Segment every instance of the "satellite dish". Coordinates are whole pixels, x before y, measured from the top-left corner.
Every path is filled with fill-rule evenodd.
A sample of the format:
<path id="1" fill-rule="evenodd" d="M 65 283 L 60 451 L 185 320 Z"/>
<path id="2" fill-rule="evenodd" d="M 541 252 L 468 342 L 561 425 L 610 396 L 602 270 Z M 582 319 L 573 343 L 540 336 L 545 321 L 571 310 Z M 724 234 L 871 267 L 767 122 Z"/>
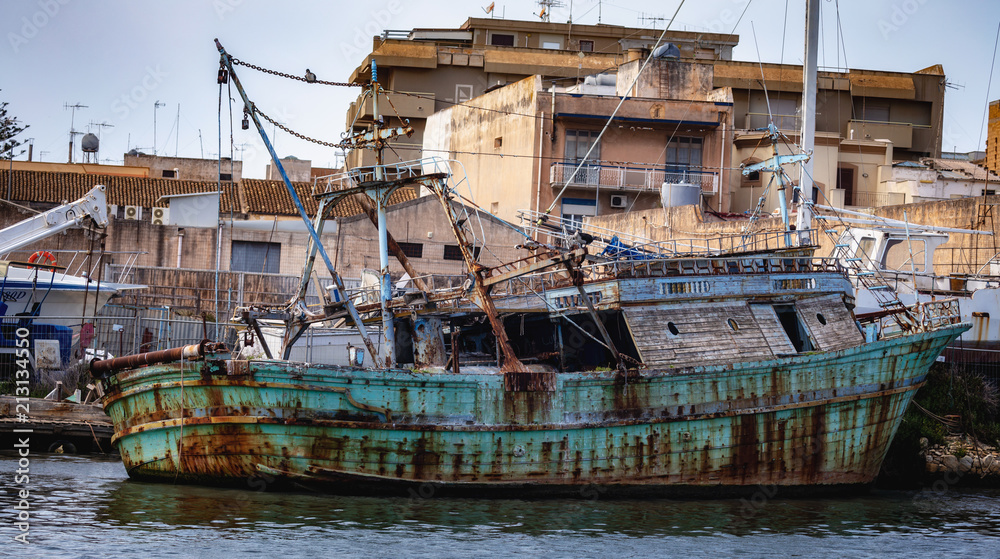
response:
<path id="1" fill-rule="evenodd" d="M 97 136 L 91 133 L 88 133 L 83 136 L 81 144 L 83 152 L 90 153 L 96 153 L 99 148 L 99 140 Z"/>
<path id="2" fill-rule="evenodd" d="M 654 50 L 652 54 L 654 58 L 659 58 L 679 60 L 681 58 L 680 54 L 680 50 L 674 43 L 666 43 Z"/>

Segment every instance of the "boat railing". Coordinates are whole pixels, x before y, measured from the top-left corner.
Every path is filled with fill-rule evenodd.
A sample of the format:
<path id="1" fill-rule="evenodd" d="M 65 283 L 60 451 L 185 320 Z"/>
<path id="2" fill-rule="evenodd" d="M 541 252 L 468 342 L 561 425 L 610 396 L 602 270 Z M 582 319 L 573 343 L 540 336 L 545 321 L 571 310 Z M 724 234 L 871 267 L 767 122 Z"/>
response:
<path id="1" fill-rule="evenodd" d="M 344 172 L 321 176 L 314 178 L 313 196 L 317 196 L 337 191 L 355 188 L 364 184 L 380 180 L 390 182 L 419 177 L 427 174 L 442 173 L 451 177 L 453 165 L 458 162 L 435 157 L 371 166 L 355 168 Z"/>
<path id="2" fill-rule="evenodd" d="M 579 267 L 585 282 L 613 279 L 658 278 L 702 276 L 784 274 L 800 274 L 833 273 L 846 277 L 846 270 L 838 259 L 827 257 L 798 257 L 748 256 L 743 257 L 685 258 L 626 260 L 586 264 Z M 509 295 L 518 295 L 542 292 L 546 290 L 564 287 L 573 284 L 565 270 L 551 269 L 512 279 L 495 286 L 494 293 Z"/>
<path id="3" fill-rule="evenodd" d="M 960 323 L 962 319 L 960 314 L 959 301 L 957 298 L 948 298 L 934 301 L 922 302 L 916 304 L 918 310 L 917 315 L 922 330 L 930 330 L 947 325 Z"/>
<path id="4" fill-rule="evenodd" d="M 127 271 L 135 267 L 140 256 L 149 253 L 145 251 L 115 251 L 91 252 L 83 250 L 65 249 L 55 249 L 46 251 L 55 257 L 57 265 L 65 269 L 65 275 L 72 276 L 80 276 L 86 273 L 88 277 L 95 278 L 99 275 L 102 265 L 114 264 Z M 6 260 L 27 262 L 35 251 L 22 249 L 3 255 Z M 103 280 L 112 281 L 108 276 Z"/>
<path id="5" fill-rule="evenodd" d="M 735 253 L 763 252 L 801 247 L 797 240 L 801 235 L 792 235 L 784 231 L 763 231 L 698 238 L 657 240 L 626 234 L 596 225 L 532 210 L 519 210 L 518 215 L 522 227 L 528 235 L 540 240 L 544 237 L 557 246 L 567 248 L 585 241 L 589 242 L 590 253 L 608 258 L 638 259 L 689 256 L 723 256 Z M 811 246 L 816 245 L 817 230 L 810 229 L 802 232 L 807 238 L 805 245 Z"/>

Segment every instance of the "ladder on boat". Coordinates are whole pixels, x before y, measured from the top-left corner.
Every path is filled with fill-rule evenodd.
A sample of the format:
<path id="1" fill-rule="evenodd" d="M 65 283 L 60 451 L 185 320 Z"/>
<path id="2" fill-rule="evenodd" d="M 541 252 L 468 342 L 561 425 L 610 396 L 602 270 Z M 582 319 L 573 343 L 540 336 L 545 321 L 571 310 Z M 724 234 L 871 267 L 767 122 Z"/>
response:
<path id="1" fill-rule="evenodd" d="M 843 242 L 845 235 L 838 235 L 837 229 L 826 229 L 825 232 L 834 243 L 833 257 L 837 259 L 848 271 L 851 276 L 856 279 L 857 285 L 868 290 L 876 300 L 880 308 L 884 311 L 890 312 L 901 328 L 907 328 L 914 325 L 915 319 L 909 313 L 905 304 L 900 300 L 896 291 L 881 272 L 878 266 L 873 264 L 870 268 L 865 265 L 866 262 L 871 262 L 871 258 L 860 245 L 855 253 L 851 253 L 852 243 Z M 904 314 L 905 320 L 899 316 Z"/>

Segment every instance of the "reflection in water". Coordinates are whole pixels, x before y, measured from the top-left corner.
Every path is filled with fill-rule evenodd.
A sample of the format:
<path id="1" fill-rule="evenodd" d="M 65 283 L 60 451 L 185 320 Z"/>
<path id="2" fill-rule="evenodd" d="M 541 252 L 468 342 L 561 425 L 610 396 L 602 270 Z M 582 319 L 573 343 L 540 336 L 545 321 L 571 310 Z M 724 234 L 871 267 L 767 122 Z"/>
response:
<path id="1" fill-rule="evenodd" d="M 593 500 L 485 501 L 466 499 L 344 497 L 254 491 L 258 480 L 249 480 L 247 490 L 130 482 L 118 460 L 55 456 L 32 459 L 32 554 L 47 557 L 105 556 L 125 550 L 153 549 L 143 556 L 219 556 L 274 555 L 279 542 L 282 555 L 301 556 L 324 550 L 324 555 L 405 556 L 479 556 L 513 551 L 545 557 L 672 554 L 805 555 L 910 555 L 916 549 L 977 555 L 1000 548 L 1000 491 L 876 492 L 863 498 L 772 500 L 765 489 L 753 499 L 706 501 L 603 501 L 596 489 Z M 0 502 L 7 511 L 16 503 L 7 483 L 0 490 Z M 17 461 L 0 457 L 0 474 L 9 479 Z"/>

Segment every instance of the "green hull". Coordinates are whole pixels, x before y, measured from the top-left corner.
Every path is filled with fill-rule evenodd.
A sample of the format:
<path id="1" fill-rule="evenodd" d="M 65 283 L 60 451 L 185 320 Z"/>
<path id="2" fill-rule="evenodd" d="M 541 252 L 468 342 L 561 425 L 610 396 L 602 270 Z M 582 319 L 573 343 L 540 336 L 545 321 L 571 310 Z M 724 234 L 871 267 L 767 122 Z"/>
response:
<path id="1" fill-rule="evenodd" d="M 771 485 L 811 492 L 866 485 L 874 480 L 903 413 L 936 356 L 969 325 L 958 324 L 923 333 L 901 336 L 851 348 L 741 364 L 645 371 L 625 382 L 613 372 L 554 373 L 554 391 L 505 392 L 503 377 L 495 368 L 467 367 L 458 376 L 447 371 L 371 370 L 271 361 L 213 360 L 155 365 L 120 373 L 108 380 L 105 407 L 115 424 L 115 442 L 130 476 L 137 479 L 237 485 L 252 487 L 293 484 L 340 493 L 462 494 L 524 497 L 534 494 L 582 495 L 594 489 L 632 495 L 680 495 L 704 489 L 716 494 L 747 493 Z"/>

